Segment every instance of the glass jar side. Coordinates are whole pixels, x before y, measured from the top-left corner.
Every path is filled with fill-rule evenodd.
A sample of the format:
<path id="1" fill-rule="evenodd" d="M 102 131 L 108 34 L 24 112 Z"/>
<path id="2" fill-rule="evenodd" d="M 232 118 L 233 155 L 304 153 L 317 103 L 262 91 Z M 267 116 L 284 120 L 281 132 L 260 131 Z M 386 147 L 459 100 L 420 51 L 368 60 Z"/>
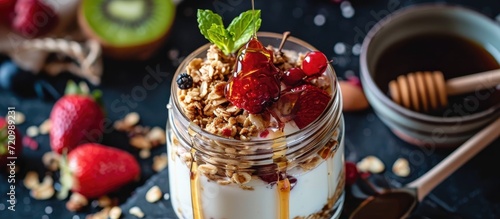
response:
<path id="1" fill-rule="evenodd" d="M 217 136 L 206 132 L 187 120 L 180 110 L 175 97 L 171 99 L 169 106 L 169 120 L 167 126 L 170 184 L 173 206 L 180 218 L 196 218 L 195 214 L 201 214 L 208 218 L 275 218 L 279 214 L 283 218 L 298 218 L 314 216 L 320 218 L 340 212 L 344 187 L 343 126 L 340 95 L 336 85 L 336 79 L 333 69 L 330 65 L 327 71 L 331 71 L 334 97 L 323 114 L 316 122 L 296 133 L 268 140 L 242 141 Z M 288 195 L 280 196 L 278 186 L 288 186 Z M 284 197 L 288 200 L 285 206 L 276 206 Z M 202 57 L 205 47 L 192 54 Z M 288 208 L 287 217 L 283 217 L 282 208 Z M 198 202 L 193 202 L 193 193 L 198 193 L 195 198 Z M 277 40 L 264 38 L 270 42 Z M 196 179 L 193 186 L 193 175 Z M 173 96 L 177 92 L 172 90 Z"/>

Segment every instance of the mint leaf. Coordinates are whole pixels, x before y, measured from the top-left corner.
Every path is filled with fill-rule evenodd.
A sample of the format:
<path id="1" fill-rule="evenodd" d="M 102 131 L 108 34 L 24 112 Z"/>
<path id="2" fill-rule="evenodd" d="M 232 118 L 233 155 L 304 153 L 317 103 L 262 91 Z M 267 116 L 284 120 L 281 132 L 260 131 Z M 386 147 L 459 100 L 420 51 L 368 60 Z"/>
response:
<path id="1" fill-rule="evenodd" d="M 233 19 L 227 30 L 224 26 L 221 16 L 209 10 L 203 10 L 199 9 L 197 12 L 197 16 L 198 26 L 202 35 L 209 41 L 217 46 L 227 55 L 234 53 L 242 46 L 249 41 L 255 32 L 259 29 L 262 21 L 260 20 L 261 10 L 250 10 L 242 13 L 237 17 Z"/>
<path id="2" fill-rule="evenodd" d="M 231 52 L 235 52 L 237 50 L 247 42 L 260 27 L 261 23 L 261 17 L 260 19 L 261 11 L 259 10 L 248 10 L 248 11 L 241 13 L 238 17 L 234 18 L 230 24 L 227 29 L 229 31 L 233 38 L 234 43 L 234 47 Z"/>
<path id="3" fill-rule="evenodd" d="M 210 41 L 211 41 L 209 36 L 208 31 L 212 26 L 213 25 L 218 25 L 222 27 L 224 27 L 224 25 L 221 16 L 209 10 L 206 10 L 198 9 L 197 14 L 197 20 L 200 31 L 204 37 Z"/>
<path id="4" fill-rule="evenodd" d="M 227 30 L 222 26 L 214 24 L 213 24 L 207 32 L 207 33 L 209 37 L 209 41 L 216 45 L 226 54 L 232 53 L 233 45 L 234 45 L 233 38 L 230 34 L 228 30 Z"/>

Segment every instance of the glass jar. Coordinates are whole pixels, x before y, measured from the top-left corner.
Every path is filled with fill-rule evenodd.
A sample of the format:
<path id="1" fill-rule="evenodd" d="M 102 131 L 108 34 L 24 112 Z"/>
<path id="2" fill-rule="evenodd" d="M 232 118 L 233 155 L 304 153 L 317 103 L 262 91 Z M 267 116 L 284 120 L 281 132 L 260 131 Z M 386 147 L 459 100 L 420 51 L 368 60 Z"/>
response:
<path id="1" fill-rule="evenodd" d="M 326 74 L 331 85 L 331 99 L 321 116 L 309 125 L 295 132 L 264 139 L 238 140 L 210 133 L 191 122 L 184 112 L 178 99 L 178 87 L 174 79 L 171 88 L 171 97 L 168 105 L 167 140 L 169 182 L 172 205 L 178 217 L 188 219 L 264 219 L 339 218 L 344 200 L 345 171 L 344 166 L 344 146 L 343 141 L 344 131 L 341 96 L 334 69 L 329 64 Z M 283 49 L 304 53 L 316 49 L 307 43 L 294 37 L 289 37 Z M 189 62 L 195 58 L 205 58 L 210 45 L 208 44 L 201 47 L 188 56 L 179 67 L 173 78 L 184 72 Z M 258 38 L 264 46 L 271 45 L 277 48 L 281 42 L 282 34 L 258 32 Z"/>

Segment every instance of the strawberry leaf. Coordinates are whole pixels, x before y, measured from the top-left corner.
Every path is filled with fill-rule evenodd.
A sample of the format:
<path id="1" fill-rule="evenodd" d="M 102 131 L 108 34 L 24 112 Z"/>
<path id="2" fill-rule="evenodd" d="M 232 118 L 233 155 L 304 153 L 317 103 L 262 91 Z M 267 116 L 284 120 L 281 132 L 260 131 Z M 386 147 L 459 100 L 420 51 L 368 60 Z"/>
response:
<path id="1" fill-rule="evenodd" d="M 65 94 L 67 95 L 76 94 L 81 94 L 82 92 L 81 88 L 72 80 L 68 80 L 65 90 Z"/>
<path id="2" fill-rule="evenodd" d="M 58 194 L 57 193 L 57 197 L 59 200 L 63 200 L 67 198 L 72 187 L 74 183 L 74 179 L 72 174 L 69 168 L 67 157 L 67 149 L 64 149 L 61 157 L 60 166 L 60 178 L 61 188 Z"/>

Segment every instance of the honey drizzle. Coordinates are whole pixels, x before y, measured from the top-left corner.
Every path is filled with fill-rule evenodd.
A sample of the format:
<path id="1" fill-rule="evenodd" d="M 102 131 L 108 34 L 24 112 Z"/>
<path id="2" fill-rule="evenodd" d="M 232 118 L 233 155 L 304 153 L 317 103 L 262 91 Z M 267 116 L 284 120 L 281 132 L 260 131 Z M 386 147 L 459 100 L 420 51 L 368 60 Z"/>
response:
<path id="1" fill-rule="evenodd" d="M 281 219 L 289 219 L 289 208 L 290 194 L 291 186 L 289 180 L 285 177 L 284 179 L 280 180 L 277 182 L 278 196 L 279 216 L 278 218 Z"/>
<path id="2" fill-rule="evenodd" d="M 191 137 L 191 152 L 190 150 L 191 155 L 190 176 L 190 181 L 191 199 L 193 215 L 193 219 L 204 219 L 203 214 L 201 206 L 201 201 L 200 192 L 201 190 L 199 182 L 199 175 L 197 174 L 197 170 L 198 166 L 196 161 L 195 160 L 195 154 L 196 150 L 194 147 L 194 143 L 195 131 L 191 129 L 191 123 L 188 129 L 188 132 Z"/>
<path id="3" fill-rule="evenodd" d="M 289 219 L 289 201 L 291 186 L 286 174 L 288 163 L 286 156 L 287 149 L 283 149 L 281 150 L 275 150 L 272 157 L 273 161 L 277 166 L 276 170 L 278 175 L 277 188 L 278 201 L 277 205 L 278 209 L 278 219 Z M 286 146 L 286 140 L 278 140 L 273 143 L 272 147 L 276 149 L 282 148 Z"/>

